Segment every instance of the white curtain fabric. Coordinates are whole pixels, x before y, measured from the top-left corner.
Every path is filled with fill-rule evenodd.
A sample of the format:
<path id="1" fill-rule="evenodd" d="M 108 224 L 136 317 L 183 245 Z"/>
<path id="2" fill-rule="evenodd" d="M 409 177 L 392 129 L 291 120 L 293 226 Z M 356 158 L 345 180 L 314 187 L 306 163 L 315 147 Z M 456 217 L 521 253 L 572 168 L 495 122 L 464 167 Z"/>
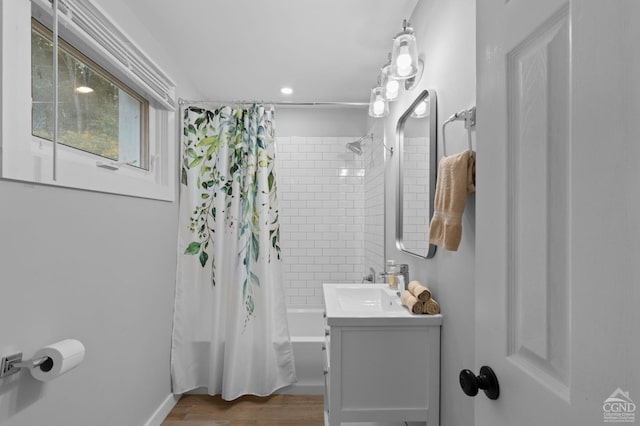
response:
<path id="1" fill-rule="evenodd" d="M 273 111 L 266 111 L 262 105 L 247 107 L 222 107 L 211 110 L 191 106 L 184 111 L 177 277 L 171 361 L 173 393 L 178 394 L 204 386 L 212 396 L 219 394 L 227 401 L 245 394 L 264 396 L 295 382 L 295 370 L 287 320 L 281 269 L 278 211 L 274 167 L 275 158 Z"/>

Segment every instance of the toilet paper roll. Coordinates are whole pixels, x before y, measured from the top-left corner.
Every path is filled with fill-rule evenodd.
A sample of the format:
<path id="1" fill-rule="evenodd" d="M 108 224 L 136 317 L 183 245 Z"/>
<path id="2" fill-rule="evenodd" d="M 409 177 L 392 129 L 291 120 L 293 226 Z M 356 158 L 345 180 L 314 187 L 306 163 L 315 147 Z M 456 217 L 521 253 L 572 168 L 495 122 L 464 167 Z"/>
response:
<path id="1" fill-rule="evenodd" d="M 80 341 L 73 339 L 68 339 L 46 346 L 40 349 L 34 354 L 33 359 L 39 359 L 43 357 L 48 357 L 48 359 L 40 365 L 31 369 L 31 374 L 35 379 L 45 382 L 49 381 L 67 372 L 76 367 L 83 361 L 85 353 L 84 345 Z"/>

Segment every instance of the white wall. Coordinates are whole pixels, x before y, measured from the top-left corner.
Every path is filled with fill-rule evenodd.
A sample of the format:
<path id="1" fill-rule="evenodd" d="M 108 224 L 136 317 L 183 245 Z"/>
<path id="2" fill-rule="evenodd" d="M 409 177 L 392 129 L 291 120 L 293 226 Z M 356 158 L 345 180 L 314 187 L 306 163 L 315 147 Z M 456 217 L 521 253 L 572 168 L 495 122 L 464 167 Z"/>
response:
<path id="1" fill-rule="evenodd" d="M 315 106 L 314 106 L 276 106 L 276 136 L 331 137 L 360 137 L 366 134 L 367 110 L 362 107 Z"/>
<path id="2" fill-rule="evenodd" d="M 475 247 L 475 195 L 469 195 L 463 221 L 462 241 L 457 252 L 449 252 L 439 248 L 432 260 L 424 260 L 399 252 L 395 246 L 395 189 L 393 185 L 396 172 L 395 159 L 387 164 L 386 175 L 386 256 L 399 262 L 409 264 L 411 279 L 418 279 L 429 286 L 440 303 L 444 319 L 442 328 L 441 409 L 441 426 L 474 425 L 473 400 L 462 393 L 458 381 L 458 374 L 461 369 L 472 368 L 474 364 L 474 279 Z M 417 38 L 419 54 L 425 64 L 425 71 L 420 82 L 416 88 L 391 105 L 390 115 L 385 119 L 385 133 L 388 141 L 394 141 L 396 122 L 402 113 L 423 89 L 435 89 L 438 96 L 438 152 L 442 152 L 440 131 L 442 122 L 454 112 L 475 105 L 475 0 L 422 0 L 418 4 L 410 20 Z M 466 149 L 466 139 L 462 123 L 455 123 L 447 128 L 447 153 L 455 153 Z"/>
<path id="3" fill-rule="evenodd" d="M 4 426 L 62 425 L 69 426 L 138 426 L 144 424 L 170 393 L 169 361 L 175 277 L 177 204 L 76 190 L 42 186 L 2 180 L 0 186 L 0 276 L 2 293 L 0 311 L 0 355 L 21 351 L 29 358 L 38 347 L 66 338 L 79 338 L 86 346 L 86 361 L 78 368 L 47 384 L 34 381 L 25 371 L 0 381 L 0 423 Z M 132 37 L 177 83 L 179 96 L 194 98 L 194 91 L 179 69 L 127 11 L 124 0 L 100 0 L 101 4 Z"/>

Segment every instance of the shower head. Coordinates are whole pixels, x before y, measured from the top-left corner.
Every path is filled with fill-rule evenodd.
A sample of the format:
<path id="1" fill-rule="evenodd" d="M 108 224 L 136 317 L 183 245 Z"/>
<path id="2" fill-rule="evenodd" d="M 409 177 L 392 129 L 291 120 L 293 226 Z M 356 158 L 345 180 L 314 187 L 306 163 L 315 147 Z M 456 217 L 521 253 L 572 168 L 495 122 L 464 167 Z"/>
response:
<path id="1" fill-rule="evenodd" d="M 363 154 L 362 144 L 364 143 L 365 139 L 370 138 L 373 140 L 373 134 L 369 135 L 367 135 L 362 137 L 355 141 L 346 144 L 346 148 L 353 152 L 357 155 L 359 156 Z"/>
<path id="2" fill-rule="evenodd" d="M 363 152 L 362 148 L 362 144 L 361 140 L 357 140 L 357 141 L 347 143 L 346 146 L 349 150 L 360 156 Z"/>

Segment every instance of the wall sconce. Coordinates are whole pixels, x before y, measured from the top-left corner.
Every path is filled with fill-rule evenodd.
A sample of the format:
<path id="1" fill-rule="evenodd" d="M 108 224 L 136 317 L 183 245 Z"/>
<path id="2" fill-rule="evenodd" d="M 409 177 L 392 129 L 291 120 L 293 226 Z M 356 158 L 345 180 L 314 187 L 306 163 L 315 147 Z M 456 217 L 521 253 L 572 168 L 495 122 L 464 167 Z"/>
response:
<path id="1" fill-rule="evenodd" d="M 392 101 L 396 100 L 399 96 L 400 90 L 400 81 L 391 75 L 391 53 L 389 53 L 389 59 L 387 63 L 381 68 L 381 86 L 383 89 L 383 97 L 388 101 Z"/>
<path id="2" fill-rule="evenodd" d="M 376 87 L 371 90 L 371 94 L 369 106 L 369 116 L 377 118 L 386 116 L 389 112 L 388 103 L 383 96 L 383 87 Z"/>
<path id="3" fill-rule="evenodd" d="M 418 59 L 416 41 L 413 29 L 409 25 L 406 19 L 403 22 L 403 30 L 395 36 L 393 43 L 391 65 L 391 74 L 395 79 L 404 80 L 413 77 L 418 73 Z"/>

